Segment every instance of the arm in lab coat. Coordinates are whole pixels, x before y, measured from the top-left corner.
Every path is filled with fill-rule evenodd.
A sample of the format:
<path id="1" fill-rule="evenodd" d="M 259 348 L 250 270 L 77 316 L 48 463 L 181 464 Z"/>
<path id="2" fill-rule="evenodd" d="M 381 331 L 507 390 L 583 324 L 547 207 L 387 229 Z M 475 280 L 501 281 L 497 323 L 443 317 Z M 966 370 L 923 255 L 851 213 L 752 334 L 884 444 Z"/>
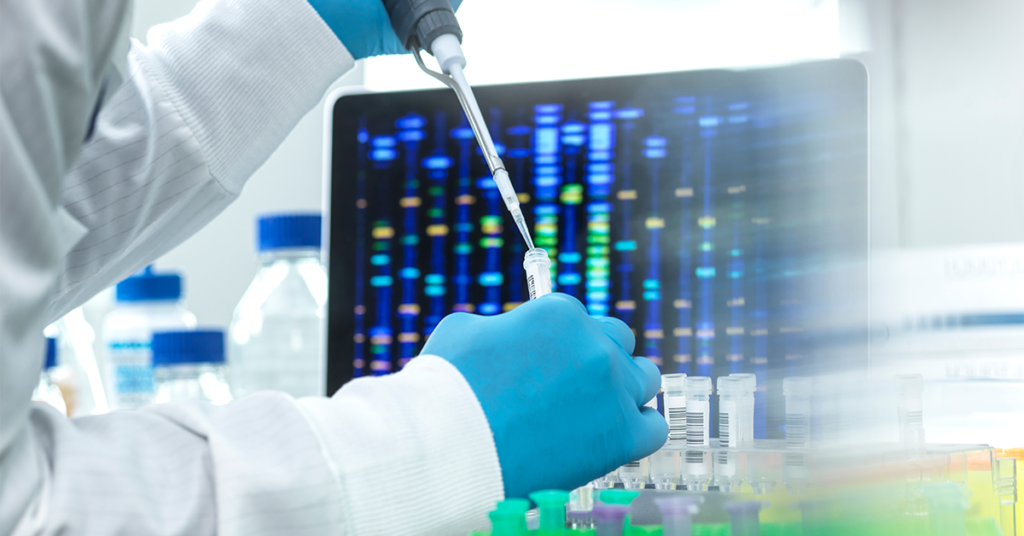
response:
<path id="1" fill-rule="evenodd" d="M 352 66 L 352 58 L 304 0 L 252 1 L 202 1 L 189 17 L 151 30 L 148 47 L 133 42 L 122 70 L 108 67 L 127 25 L 128 2 L 42 1 L 3 3 L 0 32 L 3 55 L 0 181 L 0 533 L 187 534 L 460 534 L 486 523 L 486 511 L 503 494 L 500 469 L 486 417 L 462 376 L 443 359 L 423 356 L 392 377 L 355 381 L 331 398 L 296 399 L 268 392 L 218 407 L 197 403 L 181 403 L 71 420 L 28 401 L 40 369 L 43 325 L 185 240 L 238 196 L 244 183 L 337 77 Z"/>

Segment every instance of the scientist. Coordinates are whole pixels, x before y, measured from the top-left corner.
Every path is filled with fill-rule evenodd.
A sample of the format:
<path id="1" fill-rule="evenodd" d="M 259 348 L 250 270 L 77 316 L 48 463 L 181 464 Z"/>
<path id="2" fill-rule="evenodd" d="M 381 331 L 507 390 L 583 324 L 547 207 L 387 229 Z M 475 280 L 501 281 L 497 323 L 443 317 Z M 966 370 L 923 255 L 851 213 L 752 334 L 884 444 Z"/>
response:
<path id="1" fill-rule="evenodd" d="M 147 46 L 129 40 L 130 0 L 13 0 L 0 3 L 0 82 L 2 87 L 0 192 L 0 534 L 300 535 L 309 534 L 463 534 L 486 525 L 486 513 L 498 500 L 545 488 L 572 488 L 659 448 L 666 438 L 666 423 L 655 411 L 640 406 L 658 391 L 659 373 L 649 360 L 631 357 L 635 338 L 622 321 L 590 318 L 578 300 L 554 294 L 495 317 L 452 315 L 439 325 L 419 358 L 393 376 L 353 381 L 331 397 L 294 398 L 267 391 L 218 407 L 197 403 L 180 403 L 72 420 L 29 400 L 41 367 L 44 326 L 94 295 L 175 247 L 206 224 L 240 194 L 244 184 L 335 80 L 352 67 L 356 58 L 402 52 L 379 0 L 204 0 L 185 18 L 151 29 Z"/>

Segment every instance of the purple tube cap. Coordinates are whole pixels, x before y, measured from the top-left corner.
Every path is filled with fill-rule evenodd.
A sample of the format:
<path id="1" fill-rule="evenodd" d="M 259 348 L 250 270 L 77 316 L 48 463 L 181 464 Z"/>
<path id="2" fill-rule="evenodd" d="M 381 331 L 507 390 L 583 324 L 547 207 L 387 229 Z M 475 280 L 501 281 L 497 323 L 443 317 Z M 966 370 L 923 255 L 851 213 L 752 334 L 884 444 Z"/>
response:
<path id="1" fill-rule="evenodd" d="M 591 513 L 591 518 L 597 521 L 622 521 L 629 512 L 630 507 L 626 505 L 596 503 Z"/>
<path id="2" fill-rule="evenodd" d="M 688 517 L 697 511 L 697 501 L 696 497 L 677 494 L 666 494 L 653 497 L 653 500 L 661 513 L 663 517 L 671 518 Z"/>
<path id="3" fill-rule="evenodd" d="M 723 504 L 723 509 L 731 515 L 757 513 L 766 505 L 761 501 L 730 501 Z"/>

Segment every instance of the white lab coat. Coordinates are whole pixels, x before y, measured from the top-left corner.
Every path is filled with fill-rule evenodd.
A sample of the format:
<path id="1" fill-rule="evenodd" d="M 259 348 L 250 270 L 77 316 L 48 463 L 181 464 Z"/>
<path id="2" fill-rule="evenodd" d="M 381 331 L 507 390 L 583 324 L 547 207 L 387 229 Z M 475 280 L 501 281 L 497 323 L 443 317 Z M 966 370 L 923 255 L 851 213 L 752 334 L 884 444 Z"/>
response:
<path id="1" fill-rule="evenodd" d="M 461 534 L 486 525 L 486 512 L 503 496 L 500 466 L 485 415 L 467 383 L 455 368 L 440 358 L 423 356 L 392 377 L 354 381 L 331 398 L 293 399 L 281 393 L 262 393 L 218 407 L 200 403 L 181 403 L 69 420 L 49 408 L 29 403 L 43 360 L 43 327 L 93 295 L 181 243 L 239 195 L 243 185 L 335 79 L 353 66 L 353 59 L 305 0 L 205 0 L 186 18 L 152 29 L 148 46 L 126 40 L 130 0 L 20 0 L 0 3 L 0 131 L 0 526 L 0 536 L 8 534 L 389 534 Z"/>

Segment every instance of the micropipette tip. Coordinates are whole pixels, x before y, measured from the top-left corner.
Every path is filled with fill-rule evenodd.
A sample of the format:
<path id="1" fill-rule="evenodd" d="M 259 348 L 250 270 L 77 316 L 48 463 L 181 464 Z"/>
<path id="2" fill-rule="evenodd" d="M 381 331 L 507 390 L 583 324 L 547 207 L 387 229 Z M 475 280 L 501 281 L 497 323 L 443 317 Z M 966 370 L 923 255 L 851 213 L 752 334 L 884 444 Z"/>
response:
<path id="1" fill-rule="evenodd" d="M 521 234 L 525 240 L 529 250 L 535 249 L 535 246 L 524 218 L 521 212 L 514 214 L 514 220 Z"/>

